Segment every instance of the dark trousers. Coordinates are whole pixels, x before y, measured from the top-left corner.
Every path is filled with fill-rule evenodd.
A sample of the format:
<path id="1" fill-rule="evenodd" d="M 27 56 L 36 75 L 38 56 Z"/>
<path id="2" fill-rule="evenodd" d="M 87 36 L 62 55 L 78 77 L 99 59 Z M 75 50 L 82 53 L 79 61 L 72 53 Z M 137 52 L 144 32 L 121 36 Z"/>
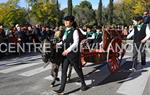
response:
<path id="1" fill-rule="evenodd" d="M 138 63 L 138 53 L 140 53 L 141 59 L 141 65 L 145 65 L 146 64 L 146 60 L 145 47 L 146 44 L 144 43 L 133 43 L 133 63 L 132 67 L 136 68 L 136 67 Z"/>
<path id="2" fill-rule="evenodd" d="M 84 86 L 86 85 L 84 80 L 84 76 L 82 71 L 82 67 L 79 65 L 81 65 L 80 62 L 76 63 L 72 61 L 67 58 L 66 57 L 62 65 L 62 72 L 61 81 L 61 85 L 60 89 L 63 90 L 65 89 L 65 87 L 67 79 L 67 71 L 70 63 L 72 66 L 73 66 L 81 81 L 83 87 Z"/>

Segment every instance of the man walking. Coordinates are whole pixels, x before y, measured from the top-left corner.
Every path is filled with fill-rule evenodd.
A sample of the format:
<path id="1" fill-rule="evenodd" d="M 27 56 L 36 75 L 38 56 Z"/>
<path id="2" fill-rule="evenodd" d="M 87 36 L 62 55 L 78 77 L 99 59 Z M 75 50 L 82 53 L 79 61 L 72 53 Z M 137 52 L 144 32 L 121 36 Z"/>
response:
<path id="1" fill-rule="evenodd" d="M 129 70 L 134 71 L 136 70 L 137 63 L 138 63 L 137 61 L 138 57 L 138 53 L 140 53 L 141 59 L 141 63 L 142 67 L 144 65 L 146 65 L 146 58 L 145 49 L 145 45 L 146 41 L 150 38 L 150 29 L 148 25 L 146 24 L 144 24 L 143 19 L 143 17 L 141 16 L 139 16 L 134 19 L 137 21 L 137 25 L 135 25 L 133 29 L 129 35 L 128 34 L 127 39 L 131 38 L 133 35 L 133 64 L 131 69 Z"/>

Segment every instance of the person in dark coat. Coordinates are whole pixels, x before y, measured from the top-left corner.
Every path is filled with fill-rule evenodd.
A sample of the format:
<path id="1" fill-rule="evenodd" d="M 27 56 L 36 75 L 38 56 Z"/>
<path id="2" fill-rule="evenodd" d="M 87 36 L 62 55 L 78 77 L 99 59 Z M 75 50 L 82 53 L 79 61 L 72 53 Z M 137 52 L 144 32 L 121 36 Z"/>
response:
<path id="1" fill-rule="evenodd" d="M 33 27 L 33 36 L 34 40 L 33 38 L 34 43 L 39 43 L 41 40 L 41 31 L 39 27 L 39 25 L 37 25 Z"/>
<path id="2" fill-rule="evenodd" d="M 5 32 L 2 25 L 1 27 L 0 25 L 0 44 L 3 43 L 7 42 L 6 41 L 6 37 Z M 4 52 L 6 49 L 7 48 L 3 45 L 1 45 L 0 51 L 1 49 L 0 54 L 0 59 L 2 57 L 5 52 Z"/>
<path id="3" fill-rule="evenodd" d="M 46 27 L 42 27 L 41 36 L 41 41 L 45 40 L 48 36 L 48 32 L 46 31 Z"/>
<path id="4" fill-rule="evenodd" d="M 150 16 L 147 11 L 145 11 L 143 16 L 144 22 L 145 24 L 149 24 L 150 22 Z"/>
<path id="5" fill-rule="evenodd" d="M 31 26 L 28 26 L 27 33 L 26 32 L 28 39 L 28 43 L 32 43 L 33 41 L 33 30 Z"/>

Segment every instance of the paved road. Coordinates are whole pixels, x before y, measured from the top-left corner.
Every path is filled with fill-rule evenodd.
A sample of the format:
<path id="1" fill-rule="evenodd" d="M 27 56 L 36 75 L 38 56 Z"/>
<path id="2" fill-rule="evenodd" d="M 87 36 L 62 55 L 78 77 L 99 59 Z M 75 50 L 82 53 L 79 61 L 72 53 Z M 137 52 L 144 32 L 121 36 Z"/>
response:
<path id="1" fill-rule="evenodd" d="M 149 56 L 150 54 L 147 55 L 147 64 L 146 66 L 142 68 L 140 64 L 138 66 L 138 70 L 135 72 L 129 72 L 128 69 L 131 68 L 131 64 L 132 62 L 131 57 L 132 53 L 127 53 L 124 58 L 120 69 L 117 73 L 113 74 L 110 73 L 107 67 L 107 65 L 103 64 L 97 64 L 88 63 L 83 69 L 83 71 L 85 76 L 86 84 L 91 88 L 86 91 L 80 91 L 80 83 L 78 79 L 77 75 L 73 69 L 71 80 L 71 81 L 67 83 L 66 87 L 65 92 L 66 95 L 150 95 L 150 65 L 150 60 Z M 58 89 L 59 85 L 60 82 L 57 82 L 56 86 L 53 88 L 50 87 L 50 83 L 52 79 L 50 75 L 50 73 L 51 65 L 50 65 L 45 68 L 43 68 L 43 62 L 41 61 L 41 57 L 40 55 L 36 55 L 28 56 L 27 54 L 27 56 L 8 59 L 6 60 L 0 61 L 0 95 L 57 95 L 51 90 Z M 61 69 L 59 72 L 59 78 L 61 75 Z"/>
<path id="2" fill-rule="evenodd" d="M 114 74 L 110 74 L 110 73 L 105 64 L 103 65 L 100 64 L 96 65 L 91 64 L 93 63 L 88 63 L 83 69 L 86 81 L 86 84 L 91 88 L 86 91 L 83 91 L 85 92 L 79 90 L 80 86 L 80 82 L 77 81 L 78 79 L 76 74 L 74 70 L 73 70 L 71 79 L 73 80 L 67 84 L 65 91 L 66 95 L 150 95 L 149 92 L 149 88 L 150 80 L 149 76 L 150 72 L 150 64 L 148 64 L 143 68 L 141 70 L 141 66 L 139 64 L 138 71 L 133 73 L 129 72 L 128 71 L 128 70 L 131 66 L 131 59 L 129 55 L 126 55 L 123 62 L 124 63 L 121 67 L 121 68 L 118 72 Z M 50 87 L 50 83 L 52 79 L 50 75 L 51 64 L 47 68 L 43 68 L 43 63 L 40 58 L 40 54 L 36 56 L 30 56 L 30 59 L 28 56 L 21 58 L 8 59 L 7 61 L 1 61 L 0 64 L 4 64 L 0 66 L 0 95 L 57 95 L 51 90 L 56 89 L 58 89 L 59 85 L 60 82 L 57 82 L 56 87 L 52 88 Z M 59 78 L 61 75 L 61 71 L 59 71 Z M 148 60 L 150 60 L 149 57 Z"/>

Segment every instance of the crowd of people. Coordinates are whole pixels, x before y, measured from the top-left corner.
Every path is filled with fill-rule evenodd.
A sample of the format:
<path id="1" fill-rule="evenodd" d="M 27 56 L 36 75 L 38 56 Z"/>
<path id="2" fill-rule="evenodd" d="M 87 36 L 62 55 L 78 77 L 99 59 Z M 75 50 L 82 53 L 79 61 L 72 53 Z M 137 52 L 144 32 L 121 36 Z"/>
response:
<path id="1" fill-rule="evenodd" d="M 1 48 L 1 52 L 0 50 L 1 57 L 6 55 L 7 53 L 8 55 L 8 52 L 4 50 L 7 48 L 8 48 L 10 47 L 6 47 L 6 43 L 8 45 L 10 43 L 14 43 L 12 44 L 17 45 L 19 43 L 20 45 L 28 43 L 40 43 L 45 39 L 48 37 L 49 37 L 54 34 L 54 31 L 58 31 L 58 29 L 51 29 L 50 27 L 46 26 L 34 25 L 30 25 L 22 26 L 18 24 L 16 24 L 15 27 L 12 28 L 6 31 L 5 30 L 1 24 L 0 29 L 0 38 Z M 33 46 L 30 47 L 33 49 Z M 17 51 L 14 53 L 18 53 Z M 26 49 L 28 49 L 27 47 Z"/>
<path id="2" fill-rule="evenodd" d="M 17 24 L 16 23 L 15 27 L 12 28 L 6 31 L 1 24 L 0 29 L 0 53 L 1 57 L 4 56 L 9 55 L 7 54 L 12 53 L 4 49 L 9 48 L 4 44 L 14 43 L 12 44 L 17 45 L 19 43 L 20 45 L 28 43 L 42 43 L 44 40 L 45 39 L 52 36 L 53 35 L 58 36 L 64 33 L 60 31 L 62 31 L 64 30 L 63 26 L 52 28 L 51 28 L 48 26 L 32 25 L 28 25 L 24 26 Z M 96 27 L 89 25 L 82 27 L 81 29 L 81 27 L 77 30 L 80 31 L 83 38 L 81 39 L 86 38 L 90 40 L 95 40 L 92 42 L 98 43 L 96 42 L 101 42 L 102 40 L 102 29 L 105 27 L 100 26 L 96 26 Z M 31 45 L 31 49 L 33 50 L 33 45 Z M 21 53 L 17 51 L 16 51 L 15 53 Z M 121 29 L 120 25 L 118 28 L 119 29 Z M 28 48 L 29 47 L 26 47 L 26 51 Z M 62 37 L 57 37 L 60 38 Z"/>

